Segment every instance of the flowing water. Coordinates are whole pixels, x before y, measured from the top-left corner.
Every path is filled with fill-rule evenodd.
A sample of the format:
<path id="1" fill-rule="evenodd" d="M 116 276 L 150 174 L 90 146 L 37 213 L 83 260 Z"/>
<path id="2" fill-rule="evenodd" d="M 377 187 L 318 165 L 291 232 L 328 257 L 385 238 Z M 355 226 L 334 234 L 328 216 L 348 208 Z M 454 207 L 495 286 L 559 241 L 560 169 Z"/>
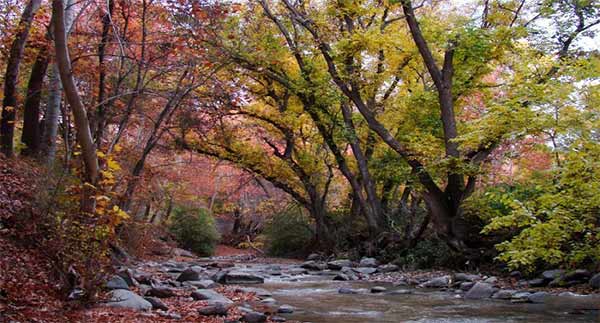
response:
<path id="1" fill-rule="evenodd" d="M 266 280 L 264 288 L 271 291 L 278 304 L 287 304 L 296 308 L 295 313 L 282 315 L 289 319 L 303 322 L 324 323 L 403 322 L 530 322 L 600 322 L 600 314 L 596 311 L 587 311 L 577 314 L 568 313 L 568 311 L 542 304 L 516 304 L 501 300 L 467 300 L 456 298 L 453 293 L 433 290 L 412 289 L 412 294 L 393 295 L 389 292 L 401 288 L 379 283 L 358 281 L 350 282 L 333 281 L 331 275 L 322 273 L 318 275 L 294 276 L 290 278 L 272 277 Z M 387 288 L 389 293 L 373 294 L 368 292 L 356 294 L 341 294 L 337 292 L 341 287 L 369 289 L 374 286 L 382 286 Z"/>

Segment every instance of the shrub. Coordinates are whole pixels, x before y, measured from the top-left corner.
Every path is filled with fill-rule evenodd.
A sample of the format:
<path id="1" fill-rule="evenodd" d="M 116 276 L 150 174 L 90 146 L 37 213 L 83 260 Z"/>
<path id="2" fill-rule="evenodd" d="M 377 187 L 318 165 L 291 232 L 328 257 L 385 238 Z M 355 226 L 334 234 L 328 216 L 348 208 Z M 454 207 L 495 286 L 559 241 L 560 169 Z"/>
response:
<path id="1" fill-rule="evenodd" d="M 219 234 L 216 228 L 214 220 L 207 210 L 200 208 L 184 207 L 178 206 L 174 210 L 169 228 L 182 247 L 190 250 L 201 256 L 210 256 L 213 252 L 216 245 L 220 238 Z"/>
<path id="2" fill-rule="evenodd" d="M 275 214 L 267 223 L 264 232 L 267 239 L 268 251 L 270 255 L 282 257 L 296 257 L 301 256 L 307 253 L 313 239 L 313 232 L 310 219 L 302 210 L 302 208 L 296 205 L 293 205 L 280 212 Z"/>

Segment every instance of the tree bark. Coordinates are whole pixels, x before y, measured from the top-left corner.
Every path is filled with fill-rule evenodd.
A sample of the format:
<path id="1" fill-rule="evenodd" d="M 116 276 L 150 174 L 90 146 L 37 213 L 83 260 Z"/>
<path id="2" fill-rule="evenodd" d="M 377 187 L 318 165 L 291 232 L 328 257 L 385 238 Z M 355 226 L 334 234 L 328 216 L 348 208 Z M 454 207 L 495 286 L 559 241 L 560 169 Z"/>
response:
<path id="1" fill-rule="evenodd" d="M 48 65 L 48 51 L 45 47 L 40 50 L 32 69 L 28 85 L 27 95 L 24 107 L 24 115 L 23 128 L 21 141 L 26 147 L 22 150 L 22 154 L 28 156 L 35 156 L 39 153 L 40 141 L 40 109 L 41 95 L 44 79 Z"/>
<path id="2" fill-rule="evenodd" d="M 91 130 L 94 135 L 96 144 L 100 146 L 104 132 L 104 128 L 106 124 L 106 107 L 107 105 L 105 101 L 106 93 L 106 72 L 105 59 L 106 49 L 109 39 L 109 34 L 112 14 L 114 9 L 114 1 L 108 0 L 107 3 L 107 11 L 102 18 L 102 28 L 101 41 L 98 47 L 99 78 L 98 93 L 98 106 L 96 111 L 91 120 Z"/>
<path id="3" fill-rule="evenodd" d="M 12 157 L 14 153 L 13 150 L 14 127 L 17 105 L 17 91 L 19 67 L 23 56 L 26 43 L 34 16 L 41 4 L 41 0 L 30 0 L 24 8 L 13 43 L 12 43 L 7 63 L 4 81 L 4 94 L 2 112 L 2 117 L 0 121 L 0 151 L 4 153 L 7 157 Z"/>
<path id="4" fill-rule="evenodd" d="M 54 32 L 54 39 L 56 54 L 56 58 L 62 85 L 63 83 L 66 98 L 70 106 L 74 117 L 74 121 L 77 134 L 77 140 L 82 150 L 82 155 L 85 167 L 85 171 L 86 181 L 92 185 L 96 184 L 99 174 L 99 165 L 96 150 L 91 133 L 86 111 L 83 105 L 73 78 L 67 44 L 67 38 L 65 26 L 65 8 L 62 0 L 53 0 L 52 5 L 52 9 Z M 91 191 L 83 194 L 82 203 L 82 210 L 86 212 L 94 212 L 95 204 L 91 197 Z"/>

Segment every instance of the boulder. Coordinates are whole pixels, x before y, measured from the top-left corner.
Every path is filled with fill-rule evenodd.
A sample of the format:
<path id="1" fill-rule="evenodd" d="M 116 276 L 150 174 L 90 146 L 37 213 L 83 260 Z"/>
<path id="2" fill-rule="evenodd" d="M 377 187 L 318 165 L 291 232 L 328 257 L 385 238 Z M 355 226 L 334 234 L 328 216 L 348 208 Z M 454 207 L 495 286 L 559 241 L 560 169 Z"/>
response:
<path id="1" fill-rule="evenodd" d="M 596 273 L 589 281 L 589 285 L 594 289 L 600 289 L 600 273 Z"/>
<path id="2" fill-rule="evenodd" d="M 191 268 L 187 268 L 181 272 L 177 278 L 177 281 L 181 282 L 188 281 L 197 281 L 201 280 L 200 273 L 198 271 Z"/>
<path id="3" fill-rule="evenodd" d="M 148 310 L 152 309 L 152 304 L 140 296 L 131 291 L 124 289 L 116 289 L 111 291 L 110 296 L 110 301 L 106 304 L 107 306 L 125 308 L 133 309 L 138 310 Z"/>
<path id="4" fill-rule="evenodd" d="M 459 282 L 472 282 L 481 279 L 481 278 L 479 275 L 463 273 L 456 273 L 454 276 L 454 281 Z"/>
<path id="5" fill-rule="evenodd" d="M 537 292 L 533 293 L 528 296 L 527 295 L 527 300 L 532 303 L 537 303 L 539 304 L 544 303 L 550 294 L 542 291 L 543 292 Z"/>
<path id="6" fill-rule="evenodd" d="M 494 292 L 494 288 L 491 284 L 482 282 L 478 282 L 465 294 L 465 298 L 468 299 L 483 299 L 488 298 L 492 296 Z"/>
<path id="7" fill-rule="evenodd" d="M 448 287 L 450 280 L 450 276 L 444 276 L 440 277 L 437 277 L 429 280 L 419 285 L 420 287 L 427 288 L 441 288 Z"/>
<path id="8" fill-rule="evenodd" d="M 191 286 L 196 287 L 202 289 L 207 289 L 216 287 L 217 285 L 213 280 L 205 279 L 207 280 L 191 281 L 185 281 L 183 285 L 187 286 Z"/>
<path id="9" fill-rule="evenodd" d="M 522 277 L 522 273 L 519 271 L 513 271 L 511 272 L 510 272 L 509 276 L 512 278 L 516 279 L 520 279 Z"/>
<path id="10" fill-rule="evenodd" d="M 294 313 L 294 309 L 295 308 L 289 305 L 282 305 L 278 308 L 277 313 L 284 314 Z"/>
<path id="11" fill-rule="evenodd" d="M 226 316 L 229 308 L 229 305 L 221 303 L 216 303 L 214 304 L 202 307 L 198 309 L 198 313 L 205 316 Z"/>
<path id="12" fill-rule="evenodd" d="M 374 258 L 365 257 L 360 260 L 359 267 L 377 267 L 378 263 L 378 261 Z"/>
<path id="13" fill-rule="evenodd" d="M 194 299 L 197 300 L 205 300 L 209 302 L 209 304 L 213 305 L 218 303 L 225 304 L 230 304 L 234 303 L 231 300 L 217 292 L 213 290 L 207 289 L 198 289 L 200 290 L 193 291 L 190 296 Z"/>
<path id="14" fill-rule="evenodd" d="M 376 268 L 370 267 L 359 267 L 357 268 L 352 268 L 353 271 L 364 275 L 369 275 L 374 273 L 378 270 Z"/>
<path id="15" fill-rule="evenodd" d="M 492 297 L 494 299 L 499 299 L 508 300 L 512 298 L 513 296 L 517 291 L 516 290 L 504 289 L 502 290 L 500 290 L 493 294 Z"/>
<path id="16" fill-rule="evenodd" d="M 308 261 L 315 261 L 320 259 L 320 255 L 315 253 L 313 253 L 309 255 L 306 259 Z"/>
<path id="17" fill-rule="evenodd" d="M 106 288 L 112 290 L 122 289 L 129 290 L 129 286 L 125 280 L 121 277 L 117 275 L 113 276 L 112 276 L 110 280 L 106 283 Z"/>
<path id="18" fill-rule="evenodd" d="M 542 272 L 541 277 L 543 279 L 547 282 L 549 282 L 553 280 L 562 276 L 565 272 L 564 270 L 559 269 L 555 269 L 553 270 L 549 270 Z"/>
<path id="19" fill-rule="evenodd" d="M 384 287 L 380 286 L 375 286 L 371 288 L 370 292 L 373 293 L 382 293 L 388 290 Z"/>
<path id="20" fill-rule="evenodd" d="M 382 273 L 395 272 L 400 270 L 399 266 L 392 264 L 386 264 L 384 265 L 380 265 L 377 269 L 378 272 Z"/>
<path id="21" fill-rule="evenodd" d="M 150 303 L 151 303 L 153 309 L 168 311 L 169 309 L 167 305 L 162 302 L 159 298 L 155 297 L 144 297 L 144 299 Z"/>
<path id="22" fill-rule="evenodd" d="M 527 282 L 530 287 L 542 287 L 546 285 L 548 281 L 543 278 L 538 278 L 530 280 Z"/>
<path id="23" fill-rule="evenodd" d="M 176 295 L 174 290 L 168 287 L 158 286 L 157 287 L 153 287 L 145 293 L 145 296 L 148 296 L 162 298 L 167 298 L 172 297 Z"/>
<path id="24" fill-rule="evenodd" d="M 497 283 L 498 282 L 498 278 L 494 276 L 493 276 L 486 278 L 483 282 L 490 284 L 492 284 L 492 285 Z"/>
<path id="25" fill-rule="evenodd" d="M 231 271 L 225 273 L 222 277 L 219 282 L 225 284 L 260 284 L 264 283 L 264 278 L 255 274 L 243 272 L 235 271 Z"/>
<path id="26" fill-rule="evenodd" d="M 568 282 L 575 281 L 579 282 L 581 281 L 585 281 L 589 280 L 592 275 L 591 275 L 590 271 L 583 269 L 577 269 L 573 271 L 571 271 L 563 275 L 563 280 L 567 281 Z"/>
<path id="27" fill-rule="evenodd" d="M 301 268 L 302 268 L 314 271 L 319 271 L 323 270 L 327 268 L 327 265 L 326 265 L 322 263 L 318 263 L 314 261 L 307 261 L 302 264 L 301 263 Z"/>
<path id="28" fill-rule="evenodd" d="M 267 318 L 267 316 L 262 313 L 251 311 L 253 312 L 248 312 L 243 314 L 241 318 L 242 323 L 243 322 L 254 323 L 261 323 L 266 322 Z"/>
<path id="29" fill-rule="evenodd" d="M 340 270 L 344 267 L 351 267 L 352 263 L 350 260 L 346 259 L 339 259 L 341 260 L 336 260 L 328 262 L 327 264 L 327 268 L 333 270 Z"/>

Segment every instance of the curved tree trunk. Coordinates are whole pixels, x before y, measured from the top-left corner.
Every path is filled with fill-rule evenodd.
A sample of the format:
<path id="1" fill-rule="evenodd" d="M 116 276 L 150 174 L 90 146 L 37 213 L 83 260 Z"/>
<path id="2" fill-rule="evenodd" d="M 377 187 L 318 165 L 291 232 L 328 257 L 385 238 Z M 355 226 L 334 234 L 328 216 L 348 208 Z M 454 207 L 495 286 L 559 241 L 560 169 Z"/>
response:
<path id="1" fill-rule="evenodd" d="M 82 155 L 85 166 L 86 181 L 93 185 L 96 183 L 99 175 L 99 165 L 95 147 L 91 133 L 86 111 L 84 107 L 75 84 L 71 70 L 71 64 L 68 51 L 65 23 L 65 15 L 64 4 L 62 0 L 53 0 L 52 7 L 56 58 L 62 84 L 63 84 L 66 98 L 71 108 L 74 118 L 77 135 L 77 140 L 82 150 Z M 95 202 L 91 197 L 93 192 L 85 191 L 82 200 L 82 210 L 86 212 L 93 212 L 95 207 Z"/>
<path id="2" fill-rule="evenodd" d="M 4 81 L 4 94 L 2 112 L 2 117 L 0 121 L 0 149 L 7 157 L 13 157 L 13 149 L 14 127 L 17 105 L 17 91 L 19 67 L 23 56 L 24 50 L 34 16 L 41 4 L 41 0 L 30 0 L 27 4 L 22 14 L 18 27 L 18 31 L 11 46 L 10 53 L 8 58 Z"/>

